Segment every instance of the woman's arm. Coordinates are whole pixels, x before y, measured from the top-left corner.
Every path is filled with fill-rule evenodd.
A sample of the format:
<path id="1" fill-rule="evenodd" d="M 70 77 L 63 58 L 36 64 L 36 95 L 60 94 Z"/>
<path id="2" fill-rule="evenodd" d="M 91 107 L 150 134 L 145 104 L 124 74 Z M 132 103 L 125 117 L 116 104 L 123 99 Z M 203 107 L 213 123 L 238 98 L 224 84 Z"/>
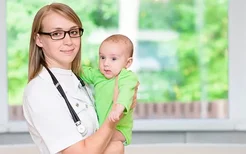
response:
<path id="1" fill-rule="evenodd" d="M 83 140 L 76 143 L 67 148 L 62 151 L 62 154 L 83 154 L 81 153 L 90 154 L 124 154 L 124 147 L 122 143 L 120 142 L 111 142 L 112 138 L 115 133 L 116 129 L 116 125 L 118 121 L 114 122 L 108 120 L 108 117 L 106 120 L 96 133 Z M 114 91 L 114 95 L 113 97 L 114 101 L 117 100 L 118 94 L 118 76 L 116 79 Z M 114 109 L 114 105 L 113 107 L 112 111 Z"/>
<path id="2" fill-rule="evenodd" d="M 81 153 L 90 154 L 102 154 L 102 151 L 104 151 L 108 145 L 114 133 L 116 124 L 117 123 L 111 122 L 108 120 L 106 120 L 96 133 L 83 140 L 76 143 L 67 148 L 62 151 L 62 154 L 83 154 Z"/>
<path id="3" fill-rule="evenodd" d="M 112 138 L 115 133 L 115 128 L 118 121 L 116 122 L 112 122 L 107 119 L 106 120 L 96 133 L 83 140 L 76 143 L 67 148 L 62 151 L 62 154 L 79 154 L 83 153 L 94 154 L 102 154 L 102 151 L 104 151 L 103 154 L 123 154 L 124 152 L 124 148 L 123 143 L 119 141 L 120 142 L 114 141 L 112 143 Z M 136 99 L 139 82 L 135 80 L 133 81 L 137 84 L 135 84 L 133 96 L 131 94 L 128 99 L 129 101 L 129 98 L 132 102 L 132 104 L 131 108 L 134 108 L 136 105 Z M 116 79 L 114 93 L 114 99 L 113 97 L 115 104 L 117 101 L 119 92 L 118 81 L 118 76 Z"/>
<path id="4" fill-rule="evenodd" d="M 107 120 L 105 122 L 99 130 L 94 134 L 86 138 L 82 137 L 77 130 L 75 125 L 68 110 L 66 105 L 61 96 L 59 96 L 57 91 L 52 85 L 41 81 L 43 80 L 39 80 L 38 83 L 33 83 L 29 85 L 25 92 L 23 100 L 23 109 L 25 117 L 30 126 L 32 126 L 32 134 L 38 134 L 40 139 L 47 145 L 48 150 L 52 153 L 56 153 L 60 152 L 64 154 L 102 154 L 105 149 L 108 145 L 115 131 L 115 127 L 118 121 L 114 122 L 111 122 Z M 39 92 L 42 91 L 42 93 Z"/>

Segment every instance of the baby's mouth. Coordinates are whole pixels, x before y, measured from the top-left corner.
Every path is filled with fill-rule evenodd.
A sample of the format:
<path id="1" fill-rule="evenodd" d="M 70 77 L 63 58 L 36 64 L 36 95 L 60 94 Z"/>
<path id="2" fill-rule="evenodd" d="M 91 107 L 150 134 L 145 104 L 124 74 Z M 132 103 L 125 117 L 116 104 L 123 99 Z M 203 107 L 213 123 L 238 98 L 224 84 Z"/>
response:
<path id="1" fill-rule="evenodd" d="M 112 71 L 109 70 L 104 70 L 106 74 L 108 74 Z"/>

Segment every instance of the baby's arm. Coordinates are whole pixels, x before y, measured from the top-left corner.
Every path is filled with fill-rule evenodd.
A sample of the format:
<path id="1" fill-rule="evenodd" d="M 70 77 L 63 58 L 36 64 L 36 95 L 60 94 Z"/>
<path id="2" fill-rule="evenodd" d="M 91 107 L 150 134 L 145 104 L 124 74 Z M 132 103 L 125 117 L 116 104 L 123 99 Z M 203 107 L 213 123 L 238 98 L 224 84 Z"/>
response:
<path id="1" fill-rule="evenodd" d="M 96 78 L 100 72 L 99 71 L 97 68 L 93 68 L 88 66 L 83 65 L 82 68 L 82 73 L 81 77 L 83 81 L 84 80 L 87 84 L 94 84 L 96 82 Z"/>
<path id="2" fill-rule="evenodd" d="M 126 114 L 127 114 L 129 110 L 131 110 L 134 98 L 135 100 L 136 98 L 136 88 L 139 84 L 138 78 L 137 78 L 136 74 L 131 71 L 124 69 L 122 69 L 122 70 L 118 77 L 118 86 L 119 90 L 118 97 L 116 101 L 117 104 L 120 104 L 124 106 L 124 110 L 123 113 Z M 136 106 L 135 104 L 134 106 Z"/>

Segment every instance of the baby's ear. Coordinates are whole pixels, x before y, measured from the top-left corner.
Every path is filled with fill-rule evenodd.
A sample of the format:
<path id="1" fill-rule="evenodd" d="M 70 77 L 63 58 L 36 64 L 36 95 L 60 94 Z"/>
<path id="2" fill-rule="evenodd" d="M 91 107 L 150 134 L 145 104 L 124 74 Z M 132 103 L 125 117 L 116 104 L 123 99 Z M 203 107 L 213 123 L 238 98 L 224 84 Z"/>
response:
<path id="1" fill-rule="evenodd" d="M 131 65 L 133 61 L 133 58 L 131 57 L 129 58 L 128 58 L 126 66 L 126 68 L 129 68 Z"/>

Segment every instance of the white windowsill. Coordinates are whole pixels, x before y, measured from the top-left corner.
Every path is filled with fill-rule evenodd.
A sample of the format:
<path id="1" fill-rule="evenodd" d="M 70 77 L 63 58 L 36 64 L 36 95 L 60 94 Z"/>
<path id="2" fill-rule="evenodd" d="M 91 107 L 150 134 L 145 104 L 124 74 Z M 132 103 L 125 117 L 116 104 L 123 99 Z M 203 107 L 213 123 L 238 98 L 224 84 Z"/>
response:
<path id="1" fill-rule="evenodd" d="M 212 119 L 214 120 L 202 119 L 183 119 L 171 120 L 167 119 L 163 120 L 163 119 L 158 120 L 154 119 L 153 120 L 147 119 L 143 120 L 134 120 L 134 124 L 133 131 L 138 132 L 145 131 L 149 132 L 158 131 L 246 131 L 246 121 L 242 120 L 226 120 L 228 119 L 223 120 L 219 119 L 220 120 Z M 25 121 L 17 121 L 15 122 L 10 122 L 5 125 L 0 125 L 0 133 L 15 132 L 28 132 L 28 129 Z"/>
<path id="2" fill-rule="evenodd" d="M 25 121 L 16 121 L 14 122 L 9 122 L 5 125 L 0 125 L 0 133 L 15 132 L 28 132 L 28 129 Z"/>
<path id="3" fill-rule="evenodd" d="M 232 120 L 224 119 L 226 120 L 216 119 L 211 120 L 209 119 L 188 119 L 182 120 L 184 119 L 170 120 L 167 119 L 163 120 L 164 119 L 158 120 L 151 120 L 147 119 L 149 120 L 135 120 L 134 122 L 134 126 L 133 131 L 246 131 L 246 121 L 240 120 Z"/>

